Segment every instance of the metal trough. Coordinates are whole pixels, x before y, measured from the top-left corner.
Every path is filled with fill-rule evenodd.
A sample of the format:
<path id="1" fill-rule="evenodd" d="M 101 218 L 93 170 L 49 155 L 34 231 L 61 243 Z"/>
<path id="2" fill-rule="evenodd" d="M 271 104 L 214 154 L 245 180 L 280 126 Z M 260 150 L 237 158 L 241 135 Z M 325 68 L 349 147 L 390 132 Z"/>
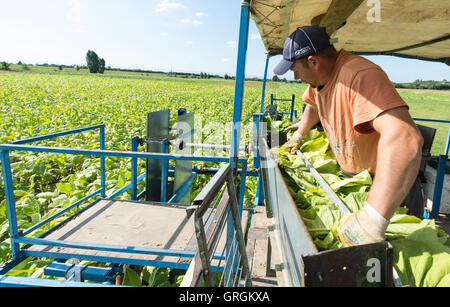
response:
<path id="1" fill-rule="evenodd" d="M 284 284 L 288 286 L 302 287 L 354 286 L 393 286 L 393 251 L 391 246 L 386 242 L 321 252 L 316 247 L 289 191 L 276 161 L 271 153 L 265 137 L 259 137 L 259 153 L 261 161 L 261 169 L 264 188 L 264 197 L 268 214 L 273 219 L 273 229 L 278 250 L 281 257 L 281 267 Z"/>

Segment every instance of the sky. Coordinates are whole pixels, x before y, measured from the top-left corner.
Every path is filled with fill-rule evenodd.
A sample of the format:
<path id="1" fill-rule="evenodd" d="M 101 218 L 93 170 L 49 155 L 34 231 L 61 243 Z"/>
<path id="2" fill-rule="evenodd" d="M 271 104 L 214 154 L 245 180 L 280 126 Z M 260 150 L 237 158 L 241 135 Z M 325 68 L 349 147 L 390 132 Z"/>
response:
<path id="1" fill-rule="evenodd" d="M 236 69 L 240 13 L 240 0 L 46 0 L 0 0 L 0 60 L 12 63 L 44 64 L 86 65 L 85 57 L 88 50 L 93 50 L 106 61 L 106 66 L 121 68 L 200 73 L 236 75 Z M 417 79 L 428 80 L 450 80 L 450 67 L 443 64 L 385 56 L 366 57 L 382 67 L 393 82 L 412 82 Z M 252 19 L 250 23 L 246 68 L 246 77 L 263 77 L 266 57 L 265 49 Z M 268 78 L 273 78 L 273 69 L 282 57 L 276 56 L 270 59 Z M 292 81 L 294 73 L 290 72 L 284 76 Z"/>

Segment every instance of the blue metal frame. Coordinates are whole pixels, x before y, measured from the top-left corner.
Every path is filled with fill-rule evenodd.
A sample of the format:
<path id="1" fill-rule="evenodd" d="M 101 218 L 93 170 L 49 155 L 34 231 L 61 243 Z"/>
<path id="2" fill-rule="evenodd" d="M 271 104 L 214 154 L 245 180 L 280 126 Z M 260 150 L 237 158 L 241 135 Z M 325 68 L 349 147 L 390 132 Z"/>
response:
<path id="1" fill-rule="evenodd" d="M 442 198 L 442 194 L 445 176 L 446 169 L 448 158 L 450 143 L 450 129 L 449 127 L 445 148 L 443 154 L 439 156 L 438 165 L 434 190 L 433 197 L 433 204 L 432 208 L 431 213 L 424 211 L 424 218 L 431 219 L 435 218 L 439 215 Z M 414 118 L 415 121 L 433 122 L 442 123 L 450 123 L 450 120 L 441 120 L 421 118 Z"/>
<path id="2" fill-rule="evenodd" d="M 110 257 L 94 256 L 71 253 L 62 253 L 34 251 L 19 248 L 22 245 L 41 245 L 116 252 L 125 254 L 151 254 L 163 256 L 175 256 L 187 258 L 195 257 L 195 252 L 133 247 L 58 241 L 39 238 L 25 237 L 63 214 L 100 194 L 102 198 L 106 198 L 106 175 L 105 165 L 106 157 L 116 157 L 131 158 L 131 167 L 132 177 L 130 182 L 107 197 L 109 199 L 114 199 L 127 190 L 131 189 L 132 200 L 137 200 L 143 197 L 145 190 L 137 196 L 137 183 L 145 178 L 145 173 L 138 176 L 137 171 L 137 159 L 160 159 L 168 163 L 169 160 L 183 160 L 216 162 L 220 163 L 229 162 L 229 157 L 197 156 L 166 154 L 138 153 L 138 138 L 132 138 L 132 152 L 105 150 L 105 125 L 99 125 L 90 127 L 61 132 L 14 142 L 10 144 L 0 144 L 0 156 L 2 164 L 2 173 L 5 186 L 6 205 L 9 221 L 12 259 L 0 267 L 0 284 L 5 285 L 47 285 L 44 281 L 39 284 L 39 279 L 32 279 L 22 278 L 14 279 L 7 276 L 1 276 L 12 269 L 27 257 L 36 257 L 62 259 L 69 259 L 74 258 L 82 260 L 87 260 L 110 263 L 116 263 L 184 269 L 188 269 L 188 264 L 166 262 L 155 260 L 148 260 L 130 259 L 126 257 Z M 58 212 L 23 231 L 19 231 L 18 227 L 12 175 L 9 155 L 9 151 L 22 151 L 48 153 L 56 153 L 91 156 L 99 156 L 101 160 L 101 188 L 86 196 Z M 92 150 L 23 145 L 30 143 L 93 130 L 100 129 L 100 150 Z M 169 201 L 169 204 L 175 202 L 183 197 L 192 187 L 192 183 L 197 175 L 197 169 L 194 168 L 192 175 L 174 195 Z M 245 186 L 245 180 L 247 172 L 247 159 L 238 158 L 237 163 L 243 165 L 241 188 Z M 98 197 L 94 202 L 89 204 L 83 209 L 68 218 L 48 231 L 48 233 L 97 203 Z M 243 205 L 243 190 L 240 196 L 240 205 Z M 64 283 L 58 282 L 57 285 L 73 285 L 73 283 Z M 213 259 L 222 259 L 221 255 L 215 255 Z M 169 174 L 173 174 L 173 170 L 168 170 Z"/>
<path id="3" fill-rule="evenodd" d="M 273 94 L 271 94 L 271 103 L 273 106 L 274 102 L 279 101 L 291 102 L 291 105 L 290 112 L 277 112 L 278 115 L 290 115 L 290 119 L 291 123 L 294 119 L 295 109 L 295 95 L 293 95 L 291 99 L 283 99 L 275 98 Z"/>
<path id="4" fill-rule="evenodd" d="M 240 143 L 242 108 L 244 89 L 246 58 L 248 42 L 250 12 L 249 8 L 250 4 L 250 0 L 243 0 L 241 3 L 241 8 L 238 49 L 237 69 L 235 87 L 232 130 L 231 142 L 230 160 L 234 175 L 236 174 L 239 154 Z"/>
<path id="5" fill-rule="evenodd" d="M 137 165 L 138 163 L 137 158 L 132 158 L 131 163 L 131 200 L 137 200 L 137 185 L 138 181 L 137 176 Z M 135 136 L 132 140 L 132 149 L 130 149 L 134 152 L 138 152 L 139 140 L 138 142 L 139 138 Z"/>
<path id="6" fill-rule="evenodd" d="M 59 280 L 44 279 L 34 278 L 21 277 L 11 276 L 0 276 L 0 285 L 3 287 L 55 287 L 114 287 L 118 287 L 109 283 L 105 284 L 91 283 L 79 282 L 75 281 Z"/>
<path id="7" fill-rule="evenodd" d="M 265 96 L 267 79 L 268 69 L 270 59 L 270 55 L 268 52 L 267 54 L 265 67 L 264 74 L 262 91 L 262 95 L 261 104 L 260 113 L 264 113 Z"/>
<path id="8" fill-rule="evenodd" d="M 263 122 L 263 113 L 253 114 L 253 125 L 254 135 L 253 144 L 255 148 L 259 148 L 259 135 L 261 135 L 261 125 Z M 254 202 L 254 207 L 264 205 L 264 194 L 262 180 L 262 173 L 259 171 L 258 178 L 257 189 Z M 259 150 L 254 150 L 254 166 L 256 169 L 261 170 L 261 166 L 260 155 Z"/>

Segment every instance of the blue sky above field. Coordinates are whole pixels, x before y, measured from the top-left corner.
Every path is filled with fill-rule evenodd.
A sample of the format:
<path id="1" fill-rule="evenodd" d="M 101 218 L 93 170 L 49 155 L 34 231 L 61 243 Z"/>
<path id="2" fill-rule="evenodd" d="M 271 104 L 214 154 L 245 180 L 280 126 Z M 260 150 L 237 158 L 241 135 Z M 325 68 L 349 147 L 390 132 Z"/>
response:
<path id="1" fill-rule="evenodd" d="M 2 15 L 0 19 L 0 61 L 33 63 L 48 63 L 72 65 L 84 65 L 87 50 L 92 49 L 105 59 L 107 66 L 126 68 L 136 68 L 167 71 L 202 72 L 235 75 L 236 69 L 237 47 L 241 0 L 48 0 L 0 0 Z M 367 57 L 383 68 L 393 82 L 410 82 L 417 79 L 430 80 L 450 79 L 450 68 L 444 64 L 402 59 L 384 56 Z M 255 25 L 251 20 L 247 58 L 246 74 L 250 77 L 262 77 L 264 73 L 265 57 L 264 48 Z M 280 55 L 271 59 L 269 70 L 269 79 L 273 76 L 272 70 L 279 60 Z M 293 79 L 292 73 L 287 73 L 286 78 Z"/>

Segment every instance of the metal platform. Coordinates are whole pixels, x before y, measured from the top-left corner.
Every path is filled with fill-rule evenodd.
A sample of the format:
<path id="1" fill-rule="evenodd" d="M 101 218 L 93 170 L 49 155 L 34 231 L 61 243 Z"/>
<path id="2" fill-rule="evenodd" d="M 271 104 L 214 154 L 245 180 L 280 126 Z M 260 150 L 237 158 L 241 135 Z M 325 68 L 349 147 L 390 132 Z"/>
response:
<path id="1" fill-rule="evenodd" d="M 125 256 L 130 259 L 150 260 L 175 263 L 188 262 L 190 258 L 182 257 L 175 253 L 175 256 L 149 253 L 145 253 L 145 248 L 169 251 L 190 251 L 194 254 L 197 248 L 194 226 L 194 217 L 189 213 L 188 206 L 183 205 L 160 203 L 101 199 L 77 216 L 56 228 L 50 233 L 44 235 L 41 239 L 52 241 L 61 241 L 69 243 L 76 243 L 115 246 L 123 246 L 132 251 L 136 246 L 136 250 L 143 249 L 141 253 L 130 253 Z M 93 249 L 80 249 L 68 247 L 31 245 L 24 250 L 43 253 L 53 253 L 61 255 L 78 255 L 83 259 L 88 259 L 92 257 L 103 257 L 108 258 L 123 257 L 123 252 Z M 226 241 L 225 232 L 218 245 L 223 247 Z M 248 218 L 247 211 L 244 211 L 242 221 L 246 223 Z"/>

